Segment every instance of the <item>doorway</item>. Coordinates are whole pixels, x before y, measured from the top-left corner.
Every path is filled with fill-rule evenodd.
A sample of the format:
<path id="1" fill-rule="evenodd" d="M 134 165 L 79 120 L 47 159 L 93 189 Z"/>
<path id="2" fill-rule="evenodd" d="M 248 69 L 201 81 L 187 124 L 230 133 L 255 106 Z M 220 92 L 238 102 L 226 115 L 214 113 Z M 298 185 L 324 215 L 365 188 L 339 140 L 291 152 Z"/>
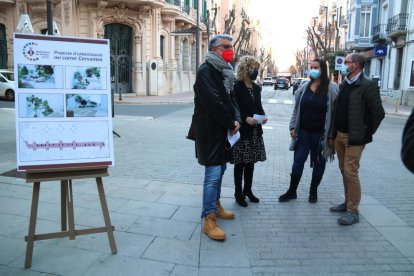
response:
<path id="1" fill-rule="evenodd" d="M 128 26 L 120 24 L 115 23 L 111 24 L 105 25 L 105 29 L 104 38 L 110 39 L 110 71 L 111 89 L 113 93 L 131 93 L 132 91 L 132 43 L 132 28 Z"/>

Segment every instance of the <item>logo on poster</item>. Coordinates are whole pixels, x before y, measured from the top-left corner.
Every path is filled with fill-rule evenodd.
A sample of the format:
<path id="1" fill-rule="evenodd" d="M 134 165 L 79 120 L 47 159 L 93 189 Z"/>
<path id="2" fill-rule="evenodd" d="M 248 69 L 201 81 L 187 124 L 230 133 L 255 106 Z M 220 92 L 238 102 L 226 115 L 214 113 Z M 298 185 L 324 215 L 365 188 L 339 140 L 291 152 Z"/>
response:
<path id="1" fill-rule="evenodd" d="M 42 59 L 49 59 L 50 51 L 42 51 L 37 49 L 38 45 L 36 42 L 29 42 L 23 46 L 23 54 L 25 58 L 31 61 L 37 61 L 41 58 Z"/>
<path id="2" fill-rule="evenodd" d="M 36 61 L 40 59 L 38 57 L 35 50 L 34 49 L 38 44 L 34 42 L 29 42 L 23 46 L 23 53 L 24 57 L 31 61 Z"/>

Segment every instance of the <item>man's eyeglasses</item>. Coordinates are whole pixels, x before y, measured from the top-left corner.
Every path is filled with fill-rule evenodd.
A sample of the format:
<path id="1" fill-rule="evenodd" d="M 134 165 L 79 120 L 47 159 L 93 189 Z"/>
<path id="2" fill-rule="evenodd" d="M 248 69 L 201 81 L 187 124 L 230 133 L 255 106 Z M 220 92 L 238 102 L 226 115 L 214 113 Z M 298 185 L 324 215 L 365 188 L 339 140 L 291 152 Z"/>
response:
<path id="1" fill-rule="evenodd" d="M 216 47 L 220 47 L 220 46 L 224 48 L 225 49 L 231 49 L 234 47 L 231 45 L 219 45 Z"/>
<path id="2" fill-rule="evenodd" d="M 351 63 L 355 63 L 355 61 L 346 61 L 343 63 L 347 64 Z"/>

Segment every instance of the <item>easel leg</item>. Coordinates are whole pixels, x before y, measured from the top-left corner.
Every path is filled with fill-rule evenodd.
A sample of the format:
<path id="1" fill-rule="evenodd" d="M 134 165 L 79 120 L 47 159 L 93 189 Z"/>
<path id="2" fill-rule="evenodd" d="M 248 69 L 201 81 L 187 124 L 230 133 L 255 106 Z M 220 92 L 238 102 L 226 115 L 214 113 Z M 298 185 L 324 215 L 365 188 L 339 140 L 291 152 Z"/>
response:
<path id="1" fill-rule="evenodd" d="M 111 249 L 112 254 L 116 254 L 117 250 L 113 233 L 109 214 L 105 195 L 103 185 L 102 179 L 101 177 L 97 177 L 96 179 L 97 187 L 100 199 L 101 205 L 102 210 L 106 228 Z"/>
<path id="2" fill-rule="evenodd" d="M 32 258 L 33 252 L 34 240 L 36 224 L 38 206 L 40 189 L 40 182 L 34 182 L 32 198 L 31 212 L 30 217 L 29 229 L 27 243 L 25 262 L 25 268 L 27 268 L 31 267 Z"/>
<path id="3" fill-rule="evenodd" d="M 67 185 L 68 181 L 66 180 L 61 180 L 61 229 L 62 231 L 66 231 L 67 229 L 67 210 L 66 205 Z"/>
<path id="4" fill-rule="evenodd" d="M 75 239 L 75 235 L 74 216 L 73 195 L 72 186 L 72 180 L 69 180 L 67 198 L 68 215 L 69 233 L 69 238 L 70 240 L 74 240 Z"/>

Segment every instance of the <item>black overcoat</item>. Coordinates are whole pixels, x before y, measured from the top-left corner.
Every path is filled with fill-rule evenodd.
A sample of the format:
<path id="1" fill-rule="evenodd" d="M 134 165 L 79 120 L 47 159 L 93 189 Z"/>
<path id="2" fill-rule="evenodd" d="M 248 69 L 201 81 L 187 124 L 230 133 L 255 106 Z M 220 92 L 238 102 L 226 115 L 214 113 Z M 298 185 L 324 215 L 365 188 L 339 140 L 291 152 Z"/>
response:
<path id="1" fill-rule="evenodd" d="M 230 160 L 230 153 L 226 149 L 225 144 L 227 137 L 227 131 L 234 128 L 235 121 L 240 121 L 240 116 L 237 105 L 230 94 L 226 90 L 223 83 L 222 73 L 216 69 L 209 63 L 205 62 L 200 67 L 197 73 L 194 89 L 195 94 L 194 101 L 195 106 L 194 109 L 193 121 L 195 132 L 195 138 L 196 154 L 199 164 L 206 166 L 214 166 L 223 165 Z"/>

